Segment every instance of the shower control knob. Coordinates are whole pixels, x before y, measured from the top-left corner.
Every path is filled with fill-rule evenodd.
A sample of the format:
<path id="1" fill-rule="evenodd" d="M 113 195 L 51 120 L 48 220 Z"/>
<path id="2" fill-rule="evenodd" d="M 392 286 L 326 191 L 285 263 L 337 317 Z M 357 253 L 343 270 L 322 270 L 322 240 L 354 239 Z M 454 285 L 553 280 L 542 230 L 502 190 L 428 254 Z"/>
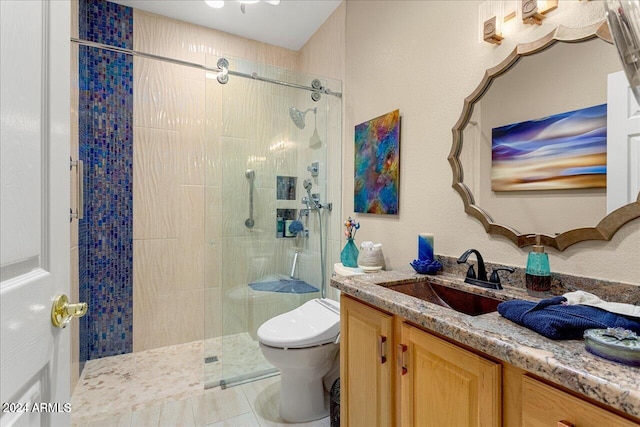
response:
<path id="1" fill-rule="evenodd" d="M 319 173 L 319 162 L 313 162 L 311 165 L 307 166 L 307 171 L 311 173 L 312 177 L 317 177 Z"/>

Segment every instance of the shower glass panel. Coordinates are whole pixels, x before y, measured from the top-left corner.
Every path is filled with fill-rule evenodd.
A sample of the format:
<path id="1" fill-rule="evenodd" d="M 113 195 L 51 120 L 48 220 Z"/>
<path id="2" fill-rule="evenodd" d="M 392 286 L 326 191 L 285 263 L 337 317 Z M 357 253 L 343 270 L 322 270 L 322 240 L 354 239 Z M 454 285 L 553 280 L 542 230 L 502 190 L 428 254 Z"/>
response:
<path id="1" fill-rule="evenodd" d="M 317 210 L 301 201 L 309 193 L 323 205 L 333 200 L 327 200 L 327 149 L 330 144 L 340 144 L 340 103 L 338 98 L 323 93 L 318 101 L 312 101 L 312 91 L 230 75 L 227 84 L 219 84 L 215 73 L 209 73 L 206 82 L 206 217 L 205 359 L 204 379 L 206 387 L 227 386 L 278 373 L 263 357 L 257 341 L 257 329 L 266 320 L 297 307 L 310 299 L 319 298 L 323 275 L 328 282 L 328 275 L 322 273 L 321 247 L 326 259 L 330 209 Z M 244 60 L 225 57 L 231 63 L 228 69 L 275 80 L 307 86 L 317 77 L 325 88 L 341 92 L 341 82 Z"/>

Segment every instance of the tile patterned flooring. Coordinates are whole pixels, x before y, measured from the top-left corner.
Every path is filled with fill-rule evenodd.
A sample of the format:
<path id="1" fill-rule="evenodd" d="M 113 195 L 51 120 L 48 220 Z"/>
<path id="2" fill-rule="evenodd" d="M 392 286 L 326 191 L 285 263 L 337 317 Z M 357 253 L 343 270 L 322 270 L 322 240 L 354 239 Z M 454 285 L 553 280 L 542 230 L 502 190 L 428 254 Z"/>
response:
<path id="1" fill-rule="evenodd" d="M 237 375 L 266 367 L 259 350 L 252 352 L 250 348 L 257 345 L 247 334 L 240 334 L 217 341 L 195 342 L 95 360 L 87 362 L 72 397 L 72 426 L 102 427 L 209 426 L 254 427 L 291 426 L 278 417 L 280 377 L 276 376 L 228 388 L 223 391 L 220 387 L 204 390 L 204 373 L 206 368 L 207 380 L 222 377 L 222 360 L 204 365 L 205 349 L 207 356 L 223 354 L 213 352 L 236 345 L 238 353 L 232 352 L 235 362 L 224 366 L 225 377 Z M 295 425 L 313 427 L 330 427 L 329 417 L 322 420 Z M 244 354 L 246 361 L 241 364 L 239 354 Z"/>

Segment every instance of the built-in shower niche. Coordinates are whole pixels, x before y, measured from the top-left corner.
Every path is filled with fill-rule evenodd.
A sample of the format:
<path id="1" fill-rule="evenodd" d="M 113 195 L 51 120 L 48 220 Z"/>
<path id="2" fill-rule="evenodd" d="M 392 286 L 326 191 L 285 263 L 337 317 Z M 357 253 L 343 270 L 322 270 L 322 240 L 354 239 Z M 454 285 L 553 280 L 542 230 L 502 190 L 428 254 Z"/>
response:
<path id="1" fill-rule="evenodd" d="M 290 232 L 289 227 L 293 221 L 297 220 L 298 209 L 276 209 L 276 220 L 277 224 L 276 231 L 276 238 L 291 238 L 296 237 L 295 233 Z"/>
<path id="2" fill-rule="evenodd" d="M 280 207 L 276 209 L 276 238 L 288 238 L 295 237 L 295 234 L 289 231 L 289 226 L 293 221 L 297 220 L 297 209 L 291 207 L 291 202 L 287 203 L 286 201 L 296 201 L 296 195 L 297 177 L 293 176 L 276 176 L 276 198 Z"/>
<path id="3" fill-rule="evenodd" d="M 276 185 L 277 191 L 277 200 L 296 200 L 296 193 L 297 177 L 291 176 L 276 176 L 277 181 Z"/>

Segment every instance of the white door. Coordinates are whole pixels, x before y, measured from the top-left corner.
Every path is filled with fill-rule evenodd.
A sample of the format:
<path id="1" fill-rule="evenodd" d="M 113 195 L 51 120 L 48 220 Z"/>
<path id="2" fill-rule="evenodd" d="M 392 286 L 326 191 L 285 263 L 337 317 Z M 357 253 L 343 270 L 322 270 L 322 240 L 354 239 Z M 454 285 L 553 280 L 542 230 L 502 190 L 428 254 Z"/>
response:
<path id="1" fill-rule="evenodd" d="M 624 71 L 608 75 L 607 104 L 607 214 L 638 199 L 640 189 L 640 107 L 632 93 Z"/>
<path id="2" fill-rule="evenodd" d="M 69 294 L 69 218 L 70 38 L 70 7 L 68 1 L 18 0 L 0 0 L 0 87 L 0 330 L 0 401 L 3 405 L 0 414 L 0 425 L 43 425 L 62 426 L 69 425 L 70 379 L 70 331 L 52 327 L 51 316 L 52 301 L 57 294 Z"/>

